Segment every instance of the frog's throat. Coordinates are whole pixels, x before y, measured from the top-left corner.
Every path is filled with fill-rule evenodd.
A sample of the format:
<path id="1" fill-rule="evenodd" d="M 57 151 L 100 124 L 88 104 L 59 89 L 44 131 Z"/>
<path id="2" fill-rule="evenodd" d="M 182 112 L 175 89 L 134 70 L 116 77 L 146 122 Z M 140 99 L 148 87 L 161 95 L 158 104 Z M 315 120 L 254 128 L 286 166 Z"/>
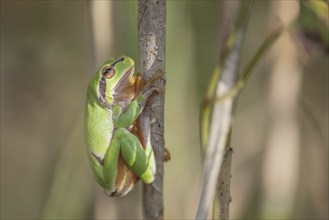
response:
<path id="1" fill-rule="evenodd" d="M 133 66 L 129 68 L 124 75 L 117 83 L 113 89 L 114 94 L 116 92 L 122 88 L 126 86 L 131 86 L 129 85 L 133 84 L 134 78 L 132 77 L 134 70 L 134 66 Z M 112 95 L 114 95 L 113 93 Z"/>

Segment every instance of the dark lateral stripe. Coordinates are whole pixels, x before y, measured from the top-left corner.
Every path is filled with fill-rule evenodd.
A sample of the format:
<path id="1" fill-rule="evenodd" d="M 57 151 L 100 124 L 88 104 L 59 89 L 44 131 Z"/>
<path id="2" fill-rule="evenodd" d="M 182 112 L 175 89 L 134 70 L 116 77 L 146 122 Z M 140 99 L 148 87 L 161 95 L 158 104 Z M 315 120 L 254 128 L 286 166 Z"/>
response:
<path id="1" fill-rule="evenodd" d="M 102 77 L 98 84 L 99 95 L 99 99 L 101 103 L 105 108 L 110 109 L 111 109 L 110 105 L 106 102 L 105 96 L 106 86 L 106 80 L 103 78 Z"/>

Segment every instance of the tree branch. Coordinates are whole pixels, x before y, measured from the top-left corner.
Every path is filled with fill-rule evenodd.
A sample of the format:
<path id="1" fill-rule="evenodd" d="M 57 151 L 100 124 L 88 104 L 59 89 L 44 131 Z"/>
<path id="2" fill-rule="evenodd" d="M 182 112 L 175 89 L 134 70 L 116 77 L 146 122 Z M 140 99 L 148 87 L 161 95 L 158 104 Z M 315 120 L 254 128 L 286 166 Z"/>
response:
<path id="1" fill-rule="evenodd" d="M 229 219 L 230 208 L 230 204 L 232 200 L 230 192 L 231 180 L 231 169 L 233 149 L 231 145 L 232 126 L 231 125 L 225 146 L 225 152 L 223 160 L 217 182 L 216 189 L 216 195 L 215 202 L 213 208 L 213 218 L 222 220 Z M 227 43 L 235 25 L 237 18 L 239 14 L 239 9 L 241 6 L 241 1 L 223 1 L 222 6 L 221 14 L 222 14 L 221 24 L 223 28 L 222 30 L 220 42 L 221 46 L 220 51 L 220 57 L 224 58 L 225 54 L 225 50 Z M 236 105 L 236 100 L 233 104 L 232 114 L 234 114 Z"/>
<path id="2" fill-rule="evenodd" d="M 161 71 L 165 74 L 165 54 L 166 15 L 166 0 L 138 0 L 138 40 L 140 59 L 141 72 L 146 80 L 150 78 L 156 71 Z M 164 87 L 165 83 L 162 79 L 156 86 L 160 88 L 161 93 L 151 98 L 145 111 L 145 115 L 149 118 L 151 125 L 151 142 L 155 155 L 157 172 L 155 181 L 150 185 L 144 184 L 143 205 L 143 209 L 144 219 L 163 219 L 163 214 L 164 210 L 163 203 L 163 172 L 164 150 Z"/>
<path id="3" fill-rule="evenodd" d="M 196 219 L 206 219 L 207 217 L 209 208 L 213 200 L 215 192 L 215 188 L 225 153 L 226 144 L 230 132 L 233 116 L 234 104 L 237 97 L 231 97 L 214 104 L 214 106 L 210 128 L 210 132 L 203 173 L 203 181 L 201 191 L 201 197 L 196 215 Z M 239 72 L 240 55 L 242 43 L 248 16 L 251 8 L 251 4 L 242 2 L 242 4 L 237 23 L 234 30 L 230 34 L 228 42 L 233 42 L 233 44 L 226 44 L 226 53 L 221 59 L 220 64 L 222 64 L 221 78 L 218 82 L 216 90 L 216 96 L 219 97 L 231 89 L 238 80 Z"/>

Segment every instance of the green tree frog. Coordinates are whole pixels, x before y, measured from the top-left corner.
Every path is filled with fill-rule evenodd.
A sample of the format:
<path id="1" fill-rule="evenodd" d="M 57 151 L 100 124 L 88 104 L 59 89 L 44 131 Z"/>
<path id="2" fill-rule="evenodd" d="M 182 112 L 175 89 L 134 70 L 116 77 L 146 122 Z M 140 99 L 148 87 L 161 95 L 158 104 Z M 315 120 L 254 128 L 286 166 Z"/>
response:
<path id="1" fill-rule="evenodd" d="M 105 193 L 111 196 L 124 196 L 132 189 L 136 181 L 141 178 L 144 183 L 153 183 L 155 176 L 156 168 L 153 150 L 149 139 L 149 135 L 145 135 L 143 128 L 140 124 L 140 117 L 149 98 L 155 92 L 161 91 L 153 86 L 154 82 L 162 77 L 161 73 L 156 74 L 148 81 L 143 80 L 140 74 L 134 73 L 134 61 L 127 56 L 123 56 L 115 59 L 108 59 L 99 69 L 91 79 L 88 85 L 85 112 L 85 128 L 87 152 L 90 164 L 97 181 L 104 189 Z"/>

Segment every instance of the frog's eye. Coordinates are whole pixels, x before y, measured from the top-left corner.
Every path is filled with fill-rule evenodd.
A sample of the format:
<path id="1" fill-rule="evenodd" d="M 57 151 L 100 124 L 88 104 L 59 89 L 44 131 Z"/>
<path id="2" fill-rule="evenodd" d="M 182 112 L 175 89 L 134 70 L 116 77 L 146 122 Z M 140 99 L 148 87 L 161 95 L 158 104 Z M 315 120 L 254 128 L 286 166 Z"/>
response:
<path id="1" fill-rule="evenodd" d="M 102 69 L 102 73 L 103 77 L 104 77 L 108 79 L 112 78 L 115 74 L 115 71 L 113 67 L 111 66 L 107 66 L 109 67 L 105 67 Z"/>

